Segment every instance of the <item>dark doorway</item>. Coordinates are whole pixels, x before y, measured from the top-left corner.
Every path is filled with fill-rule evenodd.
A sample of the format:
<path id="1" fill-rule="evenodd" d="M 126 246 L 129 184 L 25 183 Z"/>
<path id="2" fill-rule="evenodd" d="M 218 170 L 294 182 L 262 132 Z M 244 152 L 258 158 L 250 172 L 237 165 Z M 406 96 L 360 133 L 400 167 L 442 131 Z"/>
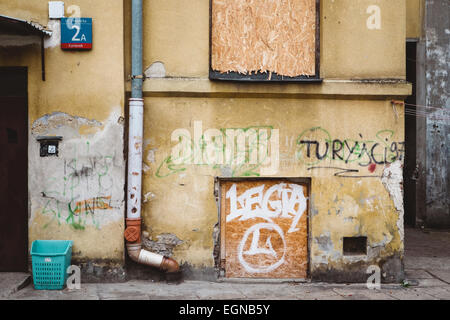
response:
<path id="1" fill-rule="evenodd" d="M 28 136 L 28 112 L 27 89 L 27 68 L 21 67 L 0 67 L 0 272 L 11 272 L 28 271 L 28 198 L 27 194 Z"/>
<path id="2" fill-rule="evenodd" d="M 417 177 L 416 166 L 416 102 L 416 62 L 417 42 L 408 42 L 406 44 L 406 80 L 412 84 L 412 95 L 405 100 L 405 154 L 405 162 L 403 174 L 404 182 L 404 207 L 405 211 L 404 220 L 406 225 L 414 227 L 416 222 L 416 181 Z"/>

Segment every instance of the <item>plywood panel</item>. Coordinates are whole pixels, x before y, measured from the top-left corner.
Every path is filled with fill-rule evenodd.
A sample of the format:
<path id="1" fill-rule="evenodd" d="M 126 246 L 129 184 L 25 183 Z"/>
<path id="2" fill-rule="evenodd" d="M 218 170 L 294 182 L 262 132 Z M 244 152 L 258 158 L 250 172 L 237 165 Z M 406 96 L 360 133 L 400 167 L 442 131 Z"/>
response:
<path id="1" fill-rule="evenodd" d="M 308 197 L 309 190 L 307 184 L 301 184 L 282 179 L 278 180 L 268 179 L 261 180 L 225 181 L 221 182 L 221 232 L 222 236 L 221 251 L 221 257 L 225 259 L 225 276 L 229 278 L 306 278 L 308 264 L 307 227 Z"/>
<path id="2" fill-rule="evenodd" d="M 211 67 L 214 71 L 227 72 L 237 72 L 241 74 L 248 74 L 252 72 L 258 72 L 292 77 L 303 76 L 315 76 L 316 30 L 316 0 L 220 0 L 211 0 L 211 42 Z"/>

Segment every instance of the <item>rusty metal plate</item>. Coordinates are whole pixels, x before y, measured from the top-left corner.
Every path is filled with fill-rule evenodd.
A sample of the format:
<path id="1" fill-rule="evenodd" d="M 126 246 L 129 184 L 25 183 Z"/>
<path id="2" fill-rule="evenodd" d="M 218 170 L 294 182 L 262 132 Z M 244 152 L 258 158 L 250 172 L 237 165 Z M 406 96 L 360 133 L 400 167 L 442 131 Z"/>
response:
<path id="1" fill-rule="evenodd" d="M 292 182 L 287 179 L 264 179 L 259 180 L 222 181 L 221 186 L 221 256 L 226 278 L 306 278 L 308 267 L 308 244 L 307 240 L 308 230 L 307 220 L 309 205 L 309 188 L 307 183 Z"/>

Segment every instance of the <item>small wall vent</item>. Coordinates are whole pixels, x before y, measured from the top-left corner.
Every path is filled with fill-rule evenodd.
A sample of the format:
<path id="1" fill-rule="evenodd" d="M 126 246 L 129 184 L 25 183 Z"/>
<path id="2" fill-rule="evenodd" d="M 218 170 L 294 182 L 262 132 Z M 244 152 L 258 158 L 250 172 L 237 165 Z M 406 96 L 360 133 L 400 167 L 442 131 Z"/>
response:
<path id="1" fill-rule="evenodd" d="M 344 237 L 343 240 L 343 255 L 366 255 L 367 253 L 367 237 Z"/>

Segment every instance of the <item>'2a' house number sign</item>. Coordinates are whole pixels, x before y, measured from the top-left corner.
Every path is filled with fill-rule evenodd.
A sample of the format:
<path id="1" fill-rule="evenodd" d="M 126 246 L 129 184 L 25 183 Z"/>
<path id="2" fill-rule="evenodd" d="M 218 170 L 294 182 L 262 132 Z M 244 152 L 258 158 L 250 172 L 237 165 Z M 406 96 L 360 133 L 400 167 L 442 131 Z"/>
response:
<path id="1" fill-rule="evenodd" d="M 61 48 L 64 49 L 87 50 L 92 49 L 92 18 L 61 18 Z"/>

